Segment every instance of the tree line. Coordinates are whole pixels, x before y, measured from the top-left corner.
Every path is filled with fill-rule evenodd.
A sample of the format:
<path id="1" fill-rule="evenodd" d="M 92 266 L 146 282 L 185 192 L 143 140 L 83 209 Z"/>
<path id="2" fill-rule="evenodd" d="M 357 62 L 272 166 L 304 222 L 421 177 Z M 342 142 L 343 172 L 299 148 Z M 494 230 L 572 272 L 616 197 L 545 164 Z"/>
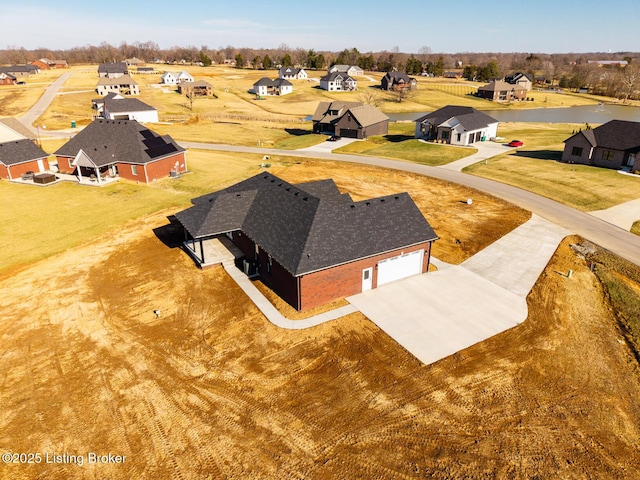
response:
<path id="1" fill-rule="evenodd" d="M 366 71 L 404 71 L 411 75 L 423 74 L 437 77 L 453 70 L 462 73 L 464 78 L 480 82 L 489 81 L 516 72 L 528 73 L 535 79 L 550 86 L 577 90 L 585 88 L 592 93 L 625 99 L 640 99 L 639 85 L 640 81 L 640 53 L 635 52 L 562 54 L 518 53 L 433 53 L 427 45 L 412 53 L 400 52 L 398 47 L 376 52 L 361 52 L 355 47 L 337 51 L 317 51 L 313 49 L 292 48 L 284 43 L 273 49 L 239 48 L 229 45 L 225 47 L 211 48 L 207 46 L 175 46 L 163 49 L 153 41 L 128 43 L 123 41 L 118 47 L 105 42 L 98 45 L 89 45 L 62 50 L 52 50 L 44 48 L 29 50 L 22 47 L 10 46 L 0 51 L 0 64 L 24 64 L 40 58 L 63 59 L 70 64 L 91 64 L 120 61 L 129 58 L 137 57 L 149 63 L 213 65 L 211 64 L 232 63 L 238 68 L 270 69 L 283 66 L 302 67 L 309 69 L 321 70 L 336 64 L 357 65 Z M 628 61 L 628 67 L 603 68 L 588 61 L 593 60 L 623 60 Z"/>

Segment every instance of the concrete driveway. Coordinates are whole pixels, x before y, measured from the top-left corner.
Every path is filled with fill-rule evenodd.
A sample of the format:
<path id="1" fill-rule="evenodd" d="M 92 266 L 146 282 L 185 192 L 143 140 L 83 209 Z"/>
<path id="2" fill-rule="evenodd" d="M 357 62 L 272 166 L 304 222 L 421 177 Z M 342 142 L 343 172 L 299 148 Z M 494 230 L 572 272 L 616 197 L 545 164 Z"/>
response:
<path id="1" fill-rule="evenodd" d="M 589 212 L 590 214 L 607 222 L 617 226 L 627 231 L 630 230 L 634 222 L 640 220 L 640 199 L 636 199 L 607 209 Z"/>
<path id="2" fill-rule="evenodd" d="M 531 219 L 460 265 L 448 265 L 435 261 L 438 271 L 405 279 L 347 298 L 348 301 L 423 363 L 430 364 L 524 322 L 528 314 L 526 297 L 561 241 L 569 232 L 554 224 L 534 215 Z"/>
<path id="3" fill-rule="evenodd" d="M 296 150 L 298 152 L 310 152 L 331 153 L 333 150 L 349 144 L 360 140 L 350 138 L 346 138 L 342 137 L 341 139 L 333 142 L 329 141 L 325 141 L 319 144 L 313 146 L 300 149 Z M 329 136 L 326 137 L 329 138 Z"/>
<path id="4" fill-rule="evenodd" d="M 512 150 L 514 150 L 514 148 L 502 143 L 487 141 L 489 142 L 479 142 L 472 144 L 473 147 L 477 148 L 478 152 L 474 154 L 456 161 L 437 167 L 440 168 L 456 171 L 460 171 L 464 168 L 468 166 Z"/>

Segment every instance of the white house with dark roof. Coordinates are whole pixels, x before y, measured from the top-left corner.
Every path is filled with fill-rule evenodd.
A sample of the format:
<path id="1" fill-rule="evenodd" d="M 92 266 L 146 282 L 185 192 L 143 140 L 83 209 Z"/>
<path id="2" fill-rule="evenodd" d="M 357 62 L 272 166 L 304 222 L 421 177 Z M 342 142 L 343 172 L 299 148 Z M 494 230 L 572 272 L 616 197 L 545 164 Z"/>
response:
<path id="1" fill-rule="evenodd" d="M 270 79 L 268 77 L 264 77 L 253 84 L 253 93 L 259 96 L 274 96 L 291 94 L 293 91 L 293 84 L 284 78 Z"/>
<path id="2" fill-rule="evenodd" d="M 295 79 L 293 80 L 307 79 L 308 77 L 306 71 L 302 68 L 287 67 L 279 68 L 279 78 L 288 80 Z"/>
<path id="3" fill-rule="evenodd" d="M 193 206 L 174 215 L 185 229 L 187 250 L 201 267 L 211 265 L 205 253 L 204 242 L 220 235 L 226 235 L 242 251 L 244 272 L 256 275 L 296 310 L 304 310 L 371 289 L 393 281 L 427 272 L 429 267 L 431 247 L 437 236 L 407 192 L 355 202 L 348 193 L 341 193 L 331 179 L 293 185 L 269 173 L 260 174 L 224 189 L 192 200 Z"/>
<path id="4" fill-rule="evenodd" d="M 352 77 L 357 76 L 364 76 L 364 70 L 360 67 L 356 65 L 351 65 L 337 64 L 332 66 L 328 70 L 327 74 L 336 73 L 340 73 L 345 74 Z"/>
<path id="5" fill-rule="evenodd" d="M 103 63 L 98 66 L 98 73 L 99 77 L 104 78 L 118 78 L 124 75 L 128 75 L 128 68 L 125 62 L 112 62 L 110 63 Z"/>
<path id="6" fill-rule="evenodd" d="M 353 91 L 357 90 L 357 81 L 347 74 L 339 72 L 332 72 L 320 78 L 320 88 L 329 91 Z"/>
<path id="7" fill-rule="evenodd" d="M 489 140 L 497 136 L 498 121 L 490 116 L 471 107 L 449 105 L 416 119 L 415 138 L 441 142 L 454 145 L 468 145 L 485 140 Z"/>
<path id="8" fill-rule="evenodd" d="M 109 120 L 135 120 L 141 123 L 145 123 L 149 122 L 158 123 L 158 114 L 157 109 L 135 98 L 126 98 L 118 94 L 110 93 L 103 98 L 93 100 L 93 107 L 97 112 L 100 117 Z"/>
<path id="9" fill-rule="evenodd" d="M 106 77 L 100 78 L 96 87 L 96 92 L 100 95 L 104 96 L 110 93 L 115 93 L 124 96 L 135 95 L 139 95 L 139 87 L 138 83 L 134 81 L 132 77 L 128 75 L 123 75 L 116 78 L 112 78 Z"/>
<path id="10" fill-rule="evenodd" d="M 161 78 L 161 83 L 168 85 L 177 85 L 183 82 L 193 82 L 194 80 L 193 76 L 186 71 L 174 72 L 169 71 L 165 71 Z"/>

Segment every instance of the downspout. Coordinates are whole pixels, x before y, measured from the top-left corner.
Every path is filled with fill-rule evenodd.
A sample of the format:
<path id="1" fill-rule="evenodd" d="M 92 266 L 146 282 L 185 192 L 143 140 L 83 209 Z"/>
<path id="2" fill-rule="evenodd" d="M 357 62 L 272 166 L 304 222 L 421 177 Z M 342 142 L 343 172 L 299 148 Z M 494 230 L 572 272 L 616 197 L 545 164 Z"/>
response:
<path id="1" fill-rule="evenodd" d="M 299 277 L 296 277 L 297 289 L 297 299 L 298 311 L 302 310 L 301 309 L 301 277 L 297 276 Z"/>

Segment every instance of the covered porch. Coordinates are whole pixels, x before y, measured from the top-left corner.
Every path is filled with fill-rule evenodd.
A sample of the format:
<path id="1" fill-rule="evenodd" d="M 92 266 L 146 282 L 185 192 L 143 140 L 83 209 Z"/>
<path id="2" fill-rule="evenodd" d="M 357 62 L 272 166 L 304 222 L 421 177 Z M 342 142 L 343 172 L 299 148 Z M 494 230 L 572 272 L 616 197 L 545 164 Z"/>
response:
<path id="1" fill-rule="evenodd" d="M 95 162 L 81 149 L 76 156 L 73 163 L 77 167 L 76 172 L 79 183 L 85 185 L 93 185 L 100 186 L 115 182 L 119 179 L 118 174 L 117 165 L 115 161 L 111 163 L 103 164 L 99 165 Z"/>
<path id="2" fill-rule="evenodd" d="M 186 250 L 200 268 L 205 268 L 214 265 L 221 264 L 226 261 L 232 261 L 244 257 L 243 253 L 229 238 L 226 234 L 221 234 L 213 237 L 208 237 L 196 239 L 190 238 L 186 238 L 183 244 Z"/>

